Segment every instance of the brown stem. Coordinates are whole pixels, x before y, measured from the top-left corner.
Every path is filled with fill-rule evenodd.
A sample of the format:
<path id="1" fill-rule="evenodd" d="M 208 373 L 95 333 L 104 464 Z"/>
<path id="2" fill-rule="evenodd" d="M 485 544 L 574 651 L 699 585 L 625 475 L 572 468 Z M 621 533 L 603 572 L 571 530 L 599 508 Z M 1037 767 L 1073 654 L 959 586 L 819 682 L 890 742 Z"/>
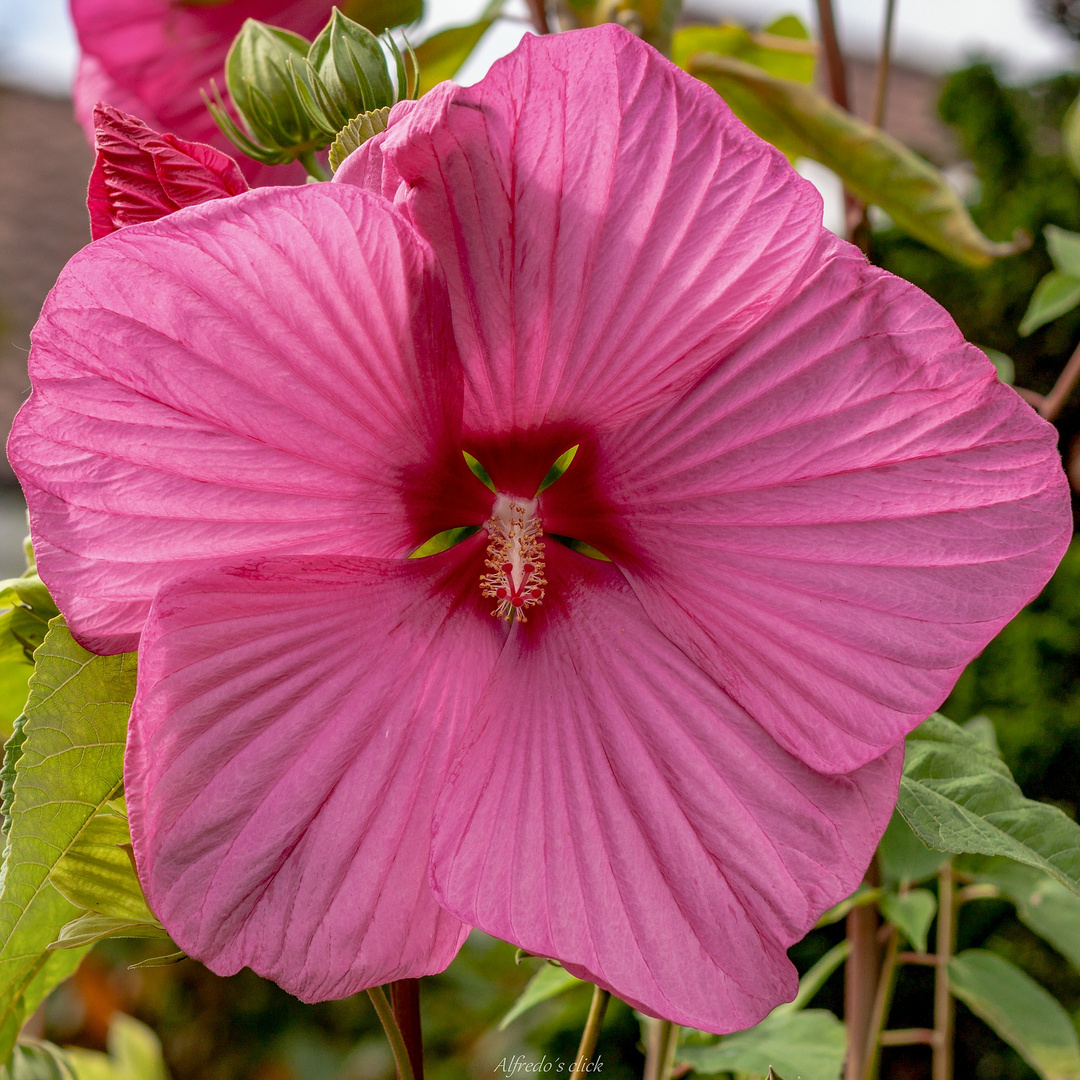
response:
<path id="1" fill-rule="evenodd" d="M 886 106 L 888 82 L 891 66 L 891 56 L 892 38 L 896 0 L 887 0 L 882 42 L 876 72 L 875 89 L 870 123 L 879 128 L 883 125 Z"/>
<path id="2" fill-rule="evenodd" d="M 671 1071 L 680 1027 L 667 1020 L 650 1019 L 646 1043 L 646 1059 L 643 1080 L 667 1080 Z"/>
<path id="3" fill-rule="evenodd" d="M 1080 380 L 1080 345 L 1078 345 L 1050 391 L 1037 408 L 1041 416 L 1045 419 L 1052 422 L 1056 420 Z"/>
<path id="4" fill-rule="evenodd" d="M 578 1049 L 574 1070 L 575 1077 L 579 1077 L 586 1072 L 595 1051 L 604 1017 L 611 997 L 610 993 L 598 986 L 594 986 L 593 995 L 587 1020 Z"/>
<path id="5" fill-rule="evenodd" d="M 862 1080 L 873 1080 L 877 1073 L 882 1034 L 886 1023 L 894 989 L 899 939 L 898 930 L 890 926 L 886 950 L 872 1008 L 867 1045 L 862 1076 Z"/>
<path id="6" fill-rule="evenodd" d="M 950 862 L 946 863 L 938 874 L 938 907 L 934 1005 L 934 1030 L 932 1072 L 932 1080 L 952 1080 L 953 1062 L 953 1038 L 954 1004 L 949 985 L 948 965 L 954 949 L 956 932 L 955 917 L 954 881 Z"/>
<path id="7" fill-rule="evenodd" d="M 933 1045 L 936 1036 L 932 1029 L 913 1029 L 896 1029 L 882 1032 L 880 1042 L 881 1046 L 927 1045 Z"/>
<path id="8" fill-rule="evenodd" d="M 545 0 L 527 0 L 527 4 L 531 21 L 538 34 L 545 34 L 549 33 L 549 28 L 546 9 L 546 4 Z"/>
<path id="9" fill-rule="evenodd" d="M 935 966 L 937 962 L 935 954 L 915 952 L 903 952 L 898 955 L 897 959 L 899 963 L 904 963 L 929 966 Z"/>
<path id="10" fill-rule="evenodd" d="M 849 102 L 844 61 L 839 45 L 833 9 L 831 0 L 817 0 L 817 7 L 820 35 L 825 54 L 831 95 L 834 101 L 844 109 L 849 109 Z"/>
<path id="11" fill-rule="evenodd" d="M 390 984 L 391 1006 L 408 1053 L 415 1080 L 423 1080 L 423 1049 L 419 1003 L 419 979 L 402 979 Z"/>
<path id="12" fill-rule="evenodd" d="M 868 1040 L 873 1012 L 873 1005 L 880 975 L 881 953 L 877 939 L 878 915 L 876 907 L 871 904 L 853 908 L 846 920 L 847 937 L 851 947 L 845 970 L 844 1016 L 848 1032 L 848 1048 L 843 1080 L 862 1080 L 868 1051 Z M 872 864 L 867 876 L 867 883 L 876 886 L 877 868 Z"/>

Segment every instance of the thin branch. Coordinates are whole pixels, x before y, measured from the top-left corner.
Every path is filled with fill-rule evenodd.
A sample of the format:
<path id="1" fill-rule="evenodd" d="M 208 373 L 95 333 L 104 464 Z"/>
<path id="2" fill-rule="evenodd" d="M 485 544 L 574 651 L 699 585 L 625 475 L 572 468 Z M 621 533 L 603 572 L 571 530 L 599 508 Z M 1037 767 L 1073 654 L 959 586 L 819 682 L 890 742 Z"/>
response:
<path id="1" fill-rule="evenodd" d="M 532 24 L 537 33 L 542 35 L 549 33 L 550 29 L 548 22 L 546 8 L 546 0 L 527 0 L 527 4 Z"/>
<path id="2" fill-rule="evenodd" d="M 908 1028 L 910 1029 L 897 1029 L 881 1032 L 880 1046 L 929 1045 L 934 1045 L 936 1038 L 935 1032 L 931 1029 Z"/>
<path id="3" fill-rule="evenodd" d="M 873 1003 L 867 1046 L 863 1068 L 863 1080 L 873 1080 L 877 1074 L 880 1054 L 881 1038 L 887 1020 L 894 989 L 898 950 L 899 936 L 896 927 L 890 927 L 887 946 Z"/>
<path id="4" fill-rule="evenodd" d="M 1056 420 L 1080 380 L 1080 345 L 1078 345 L 1052 388 L 1038 408 L 1040 415 L 1045 419 L 1052 422 Z"/>
<path id="5" fill-rule="evenodd" d="M 834 101 L 844 109 L 849 109 L 849 102 L 844 61 L 839 44 L 832 4 L 832 0 L 817 0 L 817 7 L 820 35 L 825 54 L 831 95 Z"/>
<path id="6" fill-rule="evenodd" d="M 881 128 L 883 124 L 886 106 L 888 83 L 891 65 L 892 40 L 896 0 L 886 0 L 885 22 L 876 73 L 874 97 L 870 122 L 876 127 Z"/>
<path id="7" fill-rule="evenodd" d="M 934 1025 L 935 1039 L 933 1043 L 932 1080 L 953 1080 L 953 1038 L 954 1004 L 950 989 L 948 967 L 955 945 L 956 928 L 955 921 L 954 883 L 951 863 L 946 863 L 938 874 L 938 911 L 934 1003 Z"/>
<path id="8" fill-rule="evenodd" d="M 419 994 L 419 979 L 394 980 L 390 985 L 390 1000 L 393 1012 L 407 1050 L 415 1080 L 423 1080 L 423 1046 L 420 1013 Z"/>

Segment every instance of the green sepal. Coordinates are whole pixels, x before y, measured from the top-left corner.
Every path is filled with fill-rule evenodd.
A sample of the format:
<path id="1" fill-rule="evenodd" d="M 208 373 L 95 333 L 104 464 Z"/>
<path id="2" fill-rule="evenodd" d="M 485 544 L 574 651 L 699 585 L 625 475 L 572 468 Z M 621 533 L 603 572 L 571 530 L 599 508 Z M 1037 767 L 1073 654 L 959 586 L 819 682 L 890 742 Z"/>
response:
<path id="1" fill-rule="evenodd" d="M 325 88 L 338 114 L 347 118 L 354 117 L 366 112 L 391 107 L 399 97 L 389 71 L 387 57 L 378 37 L 364 26 L 350 19 L 335 7 L 329 22 L 311 44 L 307 58 Z M 400 96 L 404 96 L 406 90 L 402 86 Z"/>

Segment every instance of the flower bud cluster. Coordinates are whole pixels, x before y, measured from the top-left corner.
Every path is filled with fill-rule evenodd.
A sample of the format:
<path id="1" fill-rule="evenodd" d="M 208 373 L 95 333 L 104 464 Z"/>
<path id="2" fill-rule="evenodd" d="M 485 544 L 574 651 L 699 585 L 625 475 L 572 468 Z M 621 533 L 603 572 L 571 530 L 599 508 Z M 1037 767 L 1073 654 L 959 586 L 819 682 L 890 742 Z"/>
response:
<path id="1" fill-rule="evenodd" d="M 389 108 L 399 100 L 418 96 L 418 63 L 410 47 L 404 56 L 389 33 L 378 36 L 335 9 L 329 22 L 312 43 L 292 32 L 248 18 L 232 46 L 225 63 L 225 83 L 243 128 L 232 118 L 213 83 L 214 100 L 206 103 L 224 134 L 247 155 L 266 164 L 279 164 L 299 159 L 313 172 L 313 154 L 329 145 L 350 121 L 367 113 Z"/>

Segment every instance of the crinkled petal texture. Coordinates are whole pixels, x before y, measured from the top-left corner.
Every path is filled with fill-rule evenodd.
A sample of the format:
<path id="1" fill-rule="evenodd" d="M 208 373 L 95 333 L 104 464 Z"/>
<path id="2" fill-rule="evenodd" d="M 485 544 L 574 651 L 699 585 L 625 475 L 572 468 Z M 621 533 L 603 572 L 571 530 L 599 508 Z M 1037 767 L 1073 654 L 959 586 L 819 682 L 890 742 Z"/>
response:
<path id="1" fill-rule="evenodd" d="M 80 642 L 100 653 L 134 649 L 150 602 L 162 583 L 199 565 L 251 554 L 294 552 L 401 557 L 446 527 L 482 522 L 491 500 L 465 467 L 460 451 L 461 374 L 454 356 L 445 293 L 430 251 L 388 202 L 355 188 L 325 185 L 315 189 L 264 189 L 182 210 L 150 224 L 130 226 L 89 246 L 69 263 L 50 296 L 34 334 L 30 368 L 35 391 L 14 425 L 8 451 L 28 497 L 39 567 Z"/>
<path id="2" fill-rule="evenodd" d="M 285 28 L 312 39 L 329 19 L 333 5 L 329 0 L 235 0 L 219 5 L 181 4 L 168 0 L 71 0 L 72 17 L 84 55 L 74 90 L 76 115 L 93 140 L 92 109 L 100 100 L 137 116 L 157 130 L 208 143 L 227 152 L 236 153 L 230 142 L 219 130 L 200 95 L 201 89 L 209 92 L 211 77 L 222 87 L 224 59 L 233 39 L 248 16 Z M 249 181 L 255 185 L 303 183 L 305 174 L 299 165 L 267 167 L 246 158 L 240 162 Z"/>
<path id="3" fill-rule="evenodd" d="M 549 597 L 537 618 L 515 628 L 481 700 L 446 791 L 436 808 L 433 877 L 437 897 L 454 915 L 532 952 L 557 958 L 573 973 L 600 984 L 649 1013 L 706 1030 L 729 1031 L 751 1026 L 796 989 L 797 976 L 784 951 L 810 928 L 823 909 L 849 894 L 859 883 L 896 799 L 903 745 L 848 776 L 822 776 L 789 754 L 657 629 L 617 569 L 549 544 Z"/>
<path id="4" fill-rule="evenodd" d="M 1056 432 L 996 376 L 990 363 L 961 337 L 949 316 L 920 290 L 866 263 L 852 247 L 825 234 L 811 266 L 761 323 L 682 398 L 629 425 L 586 441 L 569 472 L 543 497 L 548 529 L 585 539 L 618 561 L 656 624 L 781 744 L 819 771 L 845 772 L 881 754 L 941 703 L 963 668 L 1022 606 L 1038 593 L 1063 555 L 1071 530 L 1068 489 L 1056 447 Z"/>
<path id="5" fill-rule="evenodd" d="M 746 130 L 712 89 L 684 74 L 623 28 L 609 24 L 592 30 L 528 38 L 474 87 L 439 86 L 406 112 L 395 112 L 385 136 L 361 148 L 337 178 L 387 191 L 389 173 L 402 179 L 399 201 L 445 266 L 467 382 L 466 428 L 474 451 L 500 486 L 531 495 L 571 429 L 615 426 L 689 385 L 766 313 L 802 269 L 820 231 L 821 199 L 777 151 Z M 523 435 L 544 425 L 545 452 L 534 446 L 525 464 L 518 451 Z"/>
<path id="6" fill-rule="evenodd" d="M 390 980 L 440 972 L 454 956 L 469 929 L 437 904 L 428 885 L 431 815 L 458 735 L 489 677 L 506 634 L 480 607 L 474 568 L 480 553 L 477 539 L 446 555 L 424 560 L 269 559 L 167 585 L 155 602 L 140 652 L 140 684 L 131 720 L 124 776 L 134 847 L 148 901 L 179 946 L 220 974 L 234 973 L 246 964 L 307 1002 L 341 996 Z"/>

